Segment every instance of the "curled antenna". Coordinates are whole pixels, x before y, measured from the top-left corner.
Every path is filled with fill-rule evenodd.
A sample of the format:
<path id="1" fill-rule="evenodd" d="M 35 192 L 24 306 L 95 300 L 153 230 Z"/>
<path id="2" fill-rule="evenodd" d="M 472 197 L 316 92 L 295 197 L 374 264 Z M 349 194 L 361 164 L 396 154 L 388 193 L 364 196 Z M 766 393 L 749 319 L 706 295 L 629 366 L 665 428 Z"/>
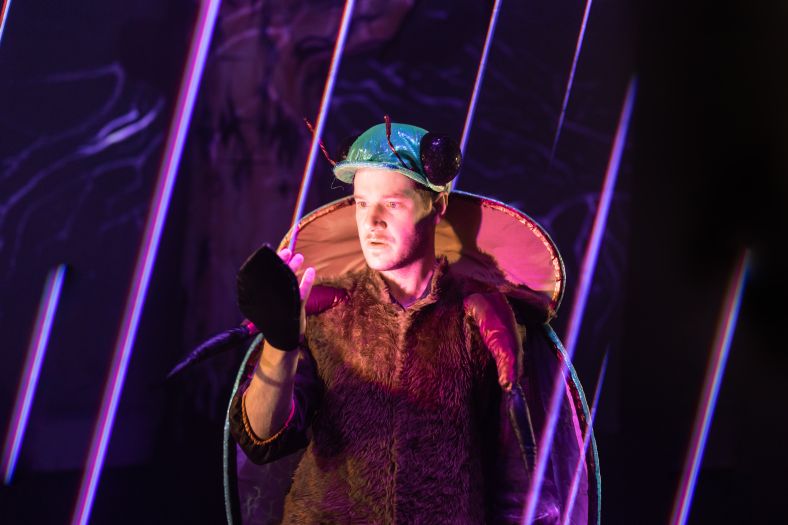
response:
<path id="1" fill-rule="evenodd" d="M 336 161 L 331 158 L 324 144 L 320 138 L 319 141 L 319 146 L 326 160 L 330 163 L 332 167 L 336 165 Z M 309 120 L 305 116 L 303 119 L 306 125 L 310 131 L 314 136 L 315 130 L 313 126 Z"/>
<path id="2" fill-rule="evenodd" d="M 389 115 L 384 115 L 384 117 L 386 128 L 386 133 L 388 144 L 392 151 L 405 169 L 410 169 L 404 162 L 394 147 L 391 141 L 391 119 Z"/>

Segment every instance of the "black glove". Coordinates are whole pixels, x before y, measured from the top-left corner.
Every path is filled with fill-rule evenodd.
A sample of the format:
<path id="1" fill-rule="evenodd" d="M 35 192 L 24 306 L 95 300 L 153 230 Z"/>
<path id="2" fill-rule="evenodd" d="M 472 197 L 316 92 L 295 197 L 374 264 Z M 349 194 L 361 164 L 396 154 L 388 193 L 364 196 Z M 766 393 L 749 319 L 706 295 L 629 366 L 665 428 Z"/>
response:
<path id="1" fill-rule="evenodd" d="M 298 347 L 300 335 L 300 320 L 301 302 L 297 278 L 288 265 L 267 245 L 263 245 L 244 262 L 237 275 L 237 289 L 238 305 L 243 315 L 257 327 L 272 346 L 281 350 L 290 351 Z"/>

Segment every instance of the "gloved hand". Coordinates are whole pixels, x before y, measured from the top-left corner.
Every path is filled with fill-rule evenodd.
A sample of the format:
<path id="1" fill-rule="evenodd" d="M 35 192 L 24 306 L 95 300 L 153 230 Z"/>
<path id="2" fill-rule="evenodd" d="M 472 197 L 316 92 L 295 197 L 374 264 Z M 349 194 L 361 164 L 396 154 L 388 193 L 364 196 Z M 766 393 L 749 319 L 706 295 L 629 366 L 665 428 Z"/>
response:
<path id="1" fill-rule="evenodd" d="M 260 330 L 268 342 L 277 349 L 290 351 L 298 347 L 299 340 L 305 329 L 305 315 L 303 306 L 308 298 L 315 276 L 314 268 L 307 268 L 299 285 L 295 273 L 304 261 L 300 254 L 292 255 L 288 248 L 277 253 L 267 245 L 263 245 L 244 262 L 237 275 L 237 295 L 239 307 L 244 316 Z"/>

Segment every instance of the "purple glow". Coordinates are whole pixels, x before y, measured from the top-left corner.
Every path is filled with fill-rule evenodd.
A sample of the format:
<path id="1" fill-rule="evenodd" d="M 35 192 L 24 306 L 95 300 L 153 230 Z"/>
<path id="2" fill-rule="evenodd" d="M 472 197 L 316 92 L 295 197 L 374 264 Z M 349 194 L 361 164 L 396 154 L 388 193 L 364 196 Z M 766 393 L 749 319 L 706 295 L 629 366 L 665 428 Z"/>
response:
<path id="1" fill-rule="evenodd" d="M 72 525 L 84 525 L 88 521 L 115 417 L 120 396 L 124 383 L 139 321 L 169 204 L 195 100 L 221 0 L 204 0 L 200 6 L 182 78 L 182 82 L 163 155 L 162 161 L 135 268 L 99 412 L 89 450 L 86 466 L 72 520 Z"/>
<path id="2" fill-rule="evenodd" d="M 62 264 L 51 271 L 47 278 L 38 311 L 24 366 L 24 373 L 21 378 L 12 416 L 6 436 L 3 454 L 4 483 L 8 485 L 12 478 L 28 421 L 29 415 L 51 331 L 54 315 L 60 298 L 66 266 Z"/>
<path id="3" fill-rule="evenodd" d="M 592 230 L 581 267 L 578 289 L 575 295 L 569 322 L 566 349 L 567 358 L 571 361 L 574 353 L 578 334 L 606 223 L 613 192 L 625 143 L 636 92 L 636 80 L 633 76 L 629 82 L 627 92 L 618 123 L 617 129 Z M 563 370 L 559 369 L 554 380 L 546 421 L 538 446 L 539 453 L 527 498 L 522 523 L 529 524 L 533 521 L 537 502 L 540 496 L 547 460 L 550 454 L 557 420 L 563 398 L 564 383 Z"/>
<path id="4" fill-rule="evenodd" d="M 10 11 L 11 0 L 3 0 L 2 5 L 0 8 L 0 42 L 1 44 L 8 15 L 9 9 Z"/>
<path id="5" fill-rule="evenodd" d="M 695 422 L 681 480 L 678 488 L 670 521 L 671 525 L 684 525 L 688 517 L 699 469 L 719 391 L 728 356 L 733 333 L 738 317 L 744 283 L 749 268 L 750 252 L 746 248 L 740 256 L 729 283 L 708 365 L 704 384 L 696 415 Z"/>
<path id="6" fill-rule="evenodd" d="M 583 447 L 579 454 L 578 460 L 570 489 L 569 496 L 566 503 L 561 520 L 561 525 L 569 525 L 572 513 L 576 500 L 581 476 L 585 462 L 587 452 L 593 432 L 593 426 L 597 410 L 600 395 L 604 381 L 608 360 L 608 354 L 606 351 L 599 373 L 595 392 L 590 411 L 590 415 L 583 441 Z"/>
<path id="7" fill-rule="evenodd" d="M 495 0 L 490 19 L 481 57 L 476 76 L 469 106 L 467 112 L 460 144 L 461 153 L 465 154 L 468 139 L 472 122 L 474 116 L 481 84 L 483 80 L 489 52 L 494 35 L 500 8 L 501 0 Z M 459 179 L 459 174 L 454 180 L 451 186 L 452 189 L 456 189 Z"/>
<path id="8" fill-rule="evenodd" d="M 292 232 L 289 247 L 292 250 L 296 242 L 298 234 L 296 226 L 302 217 L 307 194 L 310 186 L 314 164 L 317 154 L 320 138 L 322 134 L 325 122 L 325 118 L 331 99 L 336 78 L 344 48 L 355 2 L 355 0 L 346 0 L 344 9 L 332 57 L 331 63 L 323 93 L 309 153 L 303 174 L 292 222 Z"/>
<path id="9" fill-rule="evenodd" d="M 578 37 L 571 67 L 565 90 L 558 122 L 552 145 L 550 157 L 550 165 L 554 158 L 557 145 L 564 121 L 570 95 L 573 83 L 579 56 L 583 42 L 591 6 L 593 0 L 587 0 L 581 25 Z"/>

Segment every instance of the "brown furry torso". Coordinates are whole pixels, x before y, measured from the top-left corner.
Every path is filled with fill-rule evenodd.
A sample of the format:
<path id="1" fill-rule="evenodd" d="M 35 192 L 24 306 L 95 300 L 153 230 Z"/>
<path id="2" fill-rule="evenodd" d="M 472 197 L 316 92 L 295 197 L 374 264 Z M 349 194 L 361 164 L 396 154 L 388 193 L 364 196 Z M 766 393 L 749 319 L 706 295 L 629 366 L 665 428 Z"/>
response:
<path id="1" fill-rule="evenodd" d="M 285 523 L 483 523 L 485 519 L 485 455 L 487 434 L 492 423 L 486 418 L 497 410 L 492 399 L 495 391 L 494 364 L 479 340 L 478 332 L 464 312 L 463 298 L 468 292 L 468 284 L 450 275 L 445 260 L 436 270 L 430 294 L 405 310 L 393 301 L 379 274 L 368 269 L 329 283 L 348 291 L 347 301 L 308 319 L 307 340 L 325 391 L 312 426 L 313 437 L 298 467 L 285 506 Z"/>

